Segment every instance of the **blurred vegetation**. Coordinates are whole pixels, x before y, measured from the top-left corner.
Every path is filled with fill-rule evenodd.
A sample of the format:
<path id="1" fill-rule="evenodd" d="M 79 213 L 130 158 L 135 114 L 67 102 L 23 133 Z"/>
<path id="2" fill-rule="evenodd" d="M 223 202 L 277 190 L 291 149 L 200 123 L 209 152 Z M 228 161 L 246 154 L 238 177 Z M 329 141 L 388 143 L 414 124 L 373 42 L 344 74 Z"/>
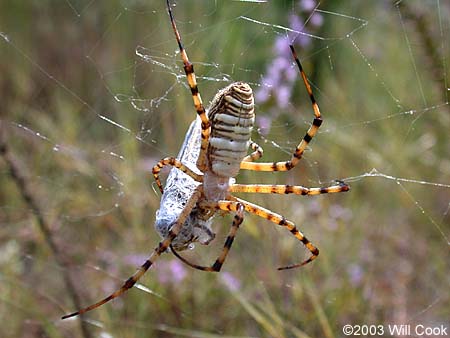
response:
<path id="1" fill-rule="evenodd" d="M 296 222 L 309 239 L 321 249 L 320 257 L 307 267 L 279 273 L 276 267 L 302 259 L 301 245 L 288 233 L 252 216 L 246 218 L 221 273 L 205 273 L 179 266 L 171 255 L 164 255 L 140 282 L 154 293 L 139 288 L 85 316 L 84 332 L 77 320 L 61 321 L 60 316 L 75 309 L 73 291 L 86 306 L 115 290 L 142 263 L 160 239 L 152 227 L 160 199 L 152 184 L 150 169 L 162 157 L 177 154 L 189 123 L 195 115 L 163 1 L 124 0 L 98 1 L 4 1 L 0 2 L 0 85 L 2 132 L 8 149 L 39 208 L 32 208 L 12 175 L 7 160 L 0 158 L 0 337 L 340 337 L 343 324 L 449 324 L 450 148 L 448 138 L 450 111 L 448 103 L 450 8 L 445 1 L 372 1 L 321 1 L 323 22 L 308 46 L 297 51 L 311 80 L 325 121 L 300 167 L 289 173 L 240 173 L 237 181 L 325 186 L 336 179 L 347 179 L 352 189 L 349 193 L 309 198 L 298 196 L 244 196 L 249 200 L 269 208 Z M 243 80 L 257 88 L 275 53 L 274 41 L 285 33 L 273 26 L 254 23 L 241 17 L 288 27 L 290 14 L 298 10 L 298 1 L 254 2 L 179 0 L 173 10 L 190 59 L 195 63 L 201 94 L 207 104 L 216 91 L 231 81 Z M 313 119 L 310 104 L 299 77 L 288 108 L 282 111 L 272 100 L 257 106 L 257 115 L 270 120 L 270 129 L 255 133 L 254 139 L 264 147 L 266 161 L 286 159 Z M 221 247 L 232 218 L 216 219 L 218 237 L 214 244 L 184 254 L 195 262 L 212 263 Z M 427 182 L 422 184 L 369 175 L 372 169 L 392 177 Z M 75 283 L 75 291 L 64 280 L 67 273 Z M 45 219 L 49 234 L 39 225 L 39 216 Z M 367 19 L 368 24 L 346 38 Z M 58 250 L 49 247 L 49 235 Z M 150 56 L 146 61 L 135 52 Z"/>

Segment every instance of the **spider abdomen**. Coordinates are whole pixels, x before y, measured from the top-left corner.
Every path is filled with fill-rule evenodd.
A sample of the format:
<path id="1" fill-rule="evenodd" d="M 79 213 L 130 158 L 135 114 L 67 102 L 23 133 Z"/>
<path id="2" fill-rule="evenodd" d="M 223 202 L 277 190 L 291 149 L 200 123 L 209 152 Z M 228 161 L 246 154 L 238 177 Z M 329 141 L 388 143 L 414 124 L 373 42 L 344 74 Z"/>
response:
<path id="1" fill-rule="evenodd" d="M 208 160 L 211 171 L 215 174 L 222 177 L 232 177 L 236 176 L 240 168 L 240 164 L 247 153 L 250 141 L 250 137 L 254 122 L 254 100 L 252 90 L 248 84 L 241 82 L 237 82 L 226 87 L 218 92 L 211 103 L 208 116 L 211 122 L 211 131 L 208 150 Z"/>

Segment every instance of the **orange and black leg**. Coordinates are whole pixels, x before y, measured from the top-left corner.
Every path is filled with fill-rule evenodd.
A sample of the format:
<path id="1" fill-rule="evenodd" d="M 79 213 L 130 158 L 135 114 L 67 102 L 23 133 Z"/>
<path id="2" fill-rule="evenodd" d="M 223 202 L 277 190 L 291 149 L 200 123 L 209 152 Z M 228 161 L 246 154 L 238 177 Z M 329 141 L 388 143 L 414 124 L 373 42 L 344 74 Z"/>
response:
<path id="1" fill-rule="evenodd" d="M 311 101 L 312 106 L 314 113 L 314 119 L 309 129 L 295 150 L 290 160 L 282 162 L 275 162 L 259 163 L 248 161 L 242 161 L 240 168 L 245 170 L 262 171 L 286 171 L 290 170 L 296 166 L 302 157 L 305 150 L 308 145 L 316 134 L 322 123 L 321 114 L 317 103 L 314 97 L 311 87 L 293 46 L 290 44 L 291 51 L 294 59 L 297 64 L 299 71 Z"/>
<path id="2" fill-rule="evenodd" d="M 234 217 L 233 222 L 223 247 L 222 251 L 220 255 L 212 265 L 208 267 L 204 266 L 197 265 L 190 262 L 179 254 L 176 250 L 171 247 L 172 253 L 183 262 L 188 265 L 196 269 L 204 271 L 215 272 L 219 272 L 230 250 L 237 232 L 241 223 L 243 222 L 244 216 L 244 207 L 241 203 L 233 201 L 220 201 L 213 205 L 215 209 L 220 210 L 236 213 Z"/>
<path id="3" fill-rule="evenodd" d="M 342 181 L 338 181 L 336 185 L 330 186 L 329 187 L 311 188 L 301 186 L 283 185 L 275 185 L 253 184 L 232 184 L 230 187 L 230 192 L 249 193 L 260 193 L 283 194 L 310 195 L 316 195 L 330 193 L 334 193 L 345 192 L 350 189 L 348 185 Z"/>
<path id="4" fill-rule="evenodd" d="M 187 167 L 179 160 L 173 157 L 167 157 L 158 162 L 153 168 L 152 171 L 153 176 L 160 191 L 163 193 L 163 187 L 159 178 L 159 174 L 162 168 L 166 166 L 171 166 L 179 170 L 188 175 L 198 182 L 203 182 L 203 175 L 196 173 Z"/>
<path id="5" fill-rule="evenodd" d="M 74 316 L 81 315 L 89 311 L 93 310 L 110 301 L 120 296 L 135 285 L 136 283 L 154 263 L 160 256 L 163 252 L 164 253 L 178 234 L 187 217 L 195 206 L 201 194 L 200 189 L 197 189 L 193 194 L 187 203 L 185 208 L 175 224 L 169 232 L 165 239 L 159 243 L 150 256 L 135 273 L 134 275 L 127 279 L 121 287 L 109 296 L 94 304 L 70 314 L 62 316 L 62 319 L 66 319 Z"/>
<path id="6" fill-rule="evenodd" d="M 237 198 L 236 201 L 244 205 L 245 211 L 253 214 L 268 220 L 289 230 L 291 234 L 295 236 L 298 240 L 302 242 L 305 247 L 310 251 L 311 255 L 310 257 L 302 262 L 278 268 L 278 270 L 283 270 L 295 268 L 303 266 L 309 263 L 314 260 L 318 256 L 319 252 L 318 248 L 313 245 L 295 225 L 294 223 L 288 220 L 284 217 L 269 210 L 244 200 Z"/>
<path id="7" fill-rule="evenodd" d="M 263 156 L 263 148 L 256 143 L 250 140 L 250 147 L 252 148 L 253 152 L 244 158 L 243 161 L 247 162 L 251 162 L 255 161 L 259 159 Z"/>
<path id="8" fill-rule="evenodd" d="M 181 57 L 183 62 L 188 84 L 190 88 L 195 108 L 196 111 L 201 120 L 201 144 L 200 153 L 197 164 L 198 167 L 203 173 L 206 168 L 206 161 L 207 149 L 209 141 L 210 131 L 210 122 L 207 116 L 199 91 L 194 71 L 194 66 L 189 60 L 186 51 L 183 46 L 180 34 L 177 28 L 171 8 L 169 0 L 166 0 L 167 8 L 172 26 L 178 45 Z"/>

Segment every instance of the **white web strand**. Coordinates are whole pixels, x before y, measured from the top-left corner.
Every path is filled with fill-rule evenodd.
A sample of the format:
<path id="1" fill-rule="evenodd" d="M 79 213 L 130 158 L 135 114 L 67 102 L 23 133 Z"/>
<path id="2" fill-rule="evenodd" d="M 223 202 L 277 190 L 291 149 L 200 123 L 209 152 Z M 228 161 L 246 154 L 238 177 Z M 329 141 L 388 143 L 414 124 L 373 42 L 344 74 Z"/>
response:
<path id="1" fill-rule="evenodd" d="M 401 104 L 399 99 L 395 97 L 391 89 L 389 89 L 387 85 L 383 79 L 381 78 L 379 73 L 377 72 L 372 64 L 364 54 L 360 48 L 358 46 L 353 39 L 349 38 L 349 40 L 354 48 L 355 48 L 362 59 L 366 64 L 368 67 L 378 80 L 379 82 L 392 99 L 397 105 L 399 108 L 403 108 Z"/>
<path id="2" fill-rule="evenodd" d="M 425 108 L 427 105 L 427 101 L 423 88 L 422 81 L 419 74 L 417 67 L 410 40 L 409 39 L 405 25 L 404 19 L 403 19 L 398 3 L 396 6 L 398 15 L 401 23 L 403 32 L 407 46 L 410 59 L 411 62 L 414 69 L 415 74 L 419 89 L 423 102 Z"/>
<path id="3" fill-rule="evenodd" d="M 397 177 L 379 172 L 375 167 L 370 172 L 357 176 L 344 178 L 345 182 L 354 182 L 359 181 L 365 178 L 372 177 L 376 177 L 391 180 L 398 184 L 401 188 L 407 195 L 420 212 L 420 213 L 424 215 L 436 229 L 442 237 L 447 243 L 447 245 L 450 245 L 450 241 L 442 228 L 425 210 L 421 205 L 411 194 L 405 187 L 402 182 L 406 183 L 410 183 L 422 185 L 427 185 L 442 188 L 450 189 L 450 184 L 446 184 L 442 183 L 434 182 Z M 444 215 L 448 212 L 448 208 L 444 214 Z"/>

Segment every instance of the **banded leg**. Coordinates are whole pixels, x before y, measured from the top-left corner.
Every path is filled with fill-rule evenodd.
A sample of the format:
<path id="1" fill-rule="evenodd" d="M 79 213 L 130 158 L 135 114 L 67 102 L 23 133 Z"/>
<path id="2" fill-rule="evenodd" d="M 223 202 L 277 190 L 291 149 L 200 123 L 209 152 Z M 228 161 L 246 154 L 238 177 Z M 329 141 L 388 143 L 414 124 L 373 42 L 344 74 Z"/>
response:
<path id="1" fill-rule="evenodd" d="M 213 264 L 209 267 L 201 266 L 190 262 L 179 254 L 176 250 L 171 247 L 172 253 L 183 262 L 193 268 L 198 269 L 204 271 L 215 272 L 219 272 L 230 250 L 237 232 L 241 223 L 243 222 L 244 216 L 244 207 L 241 203 L 232 201 L 218 201 L 217 206 L 218 210 L 231 211 L 237 212 L 234 217 L 233 222 L 227 237 L 222 251 L 220 255 Z"/>
<path id="2" fill-rule="evenodd" d="M 167 157 L 158 162 L 153 168 L 152 171 L 153 176 L 160 191 L 163 193 L 163 187 L 159 178 L 159 174 L 161 170 L 164 166 L 171 166 L 176 168 L 184 173 L 188 175 L 198 182 L 203 182 L 203 175 L 198 174 L 193 171 L 187 167 L 179 160 L 173 157 Z"/>
<path id="3" fill-rule="evenodd" d="M 201 120 L 201 145 L 200 152 L 197 163 L 198 168 L 203 172 L 206 170 L 206 156 L 210 133 L 210 122 L 207 116 L 198 88 L 193 65 L 189 60 L 186 51 L 183 46 L 179 32 L 177 28 L 171 8 L 169 0 L 167 0 L 166 3 L 171 23 L 178 45 L 181 57 L 183 62 L 188 84 L 190 88 L 195 108 L 196 111 Z"/>
<path id="4" fill-rule="evenodd" d="M 306 148 L 317 132 L 322 123 L 321 114 L 317 103 L 314 97 L 311 87 L 293 46 L 289 45 L 294 59 L 297 64 L 299 71 L 308 94 L 310 98 L 315 117 L 312 124 L 303 138 L 295 150 L 290 160 L 283 162 L 254 163 L 249 161 L 242 161 L 240 167 L 241 169 L 257 171 L 288 171 L 296 166 L 301 158 Z"/>
<path id="5" fill-rule="evenodd" d="M 284 227 L 288 229 L 298 240 L 302 242 L 305 247 L 311 252 L 311 256 L 307 259 L 300 263 L 294 264 L 287 266 L 278 268 L 278 270 L 283 270 L 295 268 L 303 266 L 309 263 L 315 259 L 319 254 L 319 250 L 306 238 L 300 230 L 298 230 L 294 223 L 288 220 L 284 217 L 260 206 L 254 204 L 244 200 L 238 198 L 232 197 L 234 201 L 227 202 L 229 205 L 238 204 L 235 202 L 238 202 L 244 206 L 245 211 L 253 214 L 268 220 L 276 224 Z M 212 208 L 219 208 L 216 204 L 207 202 L 205 203 L 201 203 L 201 207 Z"/>
<path id="6" fill-rule="evenodd" d="M 253 152 L 244 158 L 243 161 L 250 162 L 256 161 L 257 160 L 263 156 L 263 148 L 256 143 L 251 140 L 250 141 L 250 147 L 252 148 Z"/>
<path id="7" fill-rule="evenodd" d="M 120 288 L 107 297 L 96 303 L 68 315 L 64 315 L 61 319 L 65 319 L 79 315 L 81 315 L 98 307 L 120 296 L 133 286 L 145 273 L 154 263 L 160 256 L 164 252 L 165 252 L 179 232 L 186 219 L 196 204 L 201 194 L 198 187 L 187 203 L 185 208 L 175 224 L 169 232 L 165 239 L 159 243 L 150 256 L 133 275 L 125 281 L 121 288 Z"/>
<path id="8" fill-rule="evenodd" d="M 334 193 L 345 192 L 350 189 L 348 185 L 342 181 L 338 181 L 336 185 L 331 186 L 327 187 L 315 188 L 310 188 L 301 186 L 283 185 L 274 185 L 252 184 L 234 184 L 230 186 L 230 192 L 257 193 L 287 194 L 306 195 L 316 195 L 330 193 Z"/>

